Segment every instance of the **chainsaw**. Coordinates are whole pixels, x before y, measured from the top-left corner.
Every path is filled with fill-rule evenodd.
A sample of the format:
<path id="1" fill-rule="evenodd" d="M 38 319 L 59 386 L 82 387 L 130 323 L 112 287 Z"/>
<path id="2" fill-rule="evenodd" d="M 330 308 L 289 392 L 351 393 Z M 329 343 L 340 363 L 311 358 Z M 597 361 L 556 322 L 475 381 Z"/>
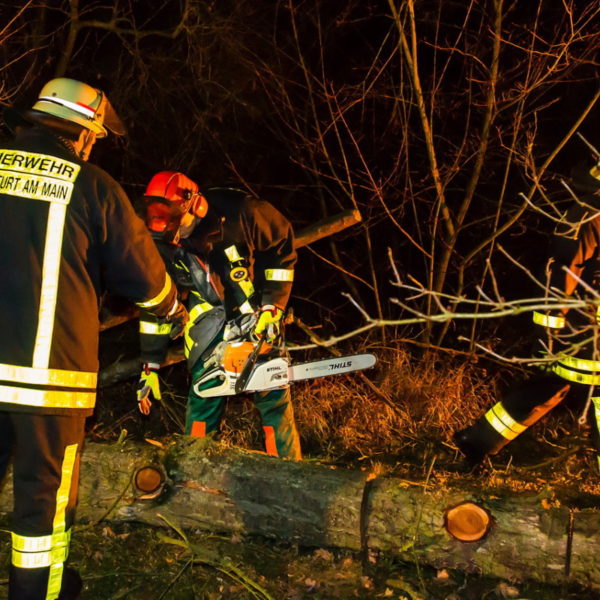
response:
<path id="1" fill-rule="evenodd" d="M 261 338 L 258 342 L 246 341 L 231 341 L 225 346 L 222 357 L 218 364 L 209 368 L 193 385 L 194 392 L 201 397 L 210 397 L 239 394 L 245 392 L 264 391 L 288 385 L 292 382 L 341 374 L 373 367 L 377 358 L 371 354 L 357 354 L 292 365 L 288 356 L 273 356 L 274 349 Z"/>

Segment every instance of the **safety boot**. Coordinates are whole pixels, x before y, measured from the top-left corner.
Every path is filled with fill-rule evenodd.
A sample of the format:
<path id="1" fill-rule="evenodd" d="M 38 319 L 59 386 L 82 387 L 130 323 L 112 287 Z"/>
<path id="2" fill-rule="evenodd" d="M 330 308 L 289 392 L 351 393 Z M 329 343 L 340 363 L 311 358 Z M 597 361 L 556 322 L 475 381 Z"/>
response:
<path id="1" fill-rule="evenodd" d="M 454 433 L 452 437 L 455 444 L 464 456 L 467 467 L 473 467 L 482 463 L 485 458 L 488 454 L 495 454 L 503 447 L 507 444 L 509 440 L 505 438 L 492 428 L 486 419 L 482 418 L 470 426 Z"/>

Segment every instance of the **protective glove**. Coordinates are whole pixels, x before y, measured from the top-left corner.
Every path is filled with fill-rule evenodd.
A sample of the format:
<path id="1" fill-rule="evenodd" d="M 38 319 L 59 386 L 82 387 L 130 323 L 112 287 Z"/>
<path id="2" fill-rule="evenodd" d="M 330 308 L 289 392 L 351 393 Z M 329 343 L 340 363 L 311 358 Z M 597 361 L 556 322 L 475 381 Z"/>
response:
<path id="1" fill-rule="evenodd" d="M 159 365 L 155 363 L 144 363 L 143 368 L 138 385 L 137 394 L 138 410 L 145 415 L 149 415 L 153 399 L 161 400 L 161 395 L 158 374 Z"/>
<path id="2" fill-rule="evenodd" d="M 258 337 L 264 336 L 267 342 L 273 342 L 280 334 L 280 323 L 284 313 L 282 309 L 273 305 L 263 305 L 259 311 L 257 321 L 254 330 L 254 334 Z"/>
<path id="3" fill-rule="evenodd" d="M 186 325 L 189 321 L 189 315 L 184 305 L 177 299 L 166 317 L 166 321 L 171 323 L 170 339 L 175 339 L 183 334 Z"/>

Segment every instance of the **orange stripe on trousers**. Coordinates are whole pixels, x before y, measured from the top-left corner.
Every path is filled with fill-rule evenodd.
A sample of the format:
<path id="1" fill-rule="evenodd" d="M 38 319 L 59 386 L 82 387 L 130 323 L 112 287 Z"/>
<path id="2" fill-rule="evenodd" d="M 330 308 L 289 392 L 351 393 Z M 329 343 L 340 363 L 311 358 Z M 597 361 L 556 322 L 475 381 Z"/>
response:
<path id="1" fill-rule="evenodd" d="M 267 454 L 274 456 L 278 456 L 274 427 L 272 426 L 263 426 L 265 437 L 265 445 Z"/>
<path id="2" fill-rule="evenodd" d="M 202 421 L 193 421 L 191 431 L 191 437 L 197 437 L 201 438 L 206 436 L 206 422 Z"/>

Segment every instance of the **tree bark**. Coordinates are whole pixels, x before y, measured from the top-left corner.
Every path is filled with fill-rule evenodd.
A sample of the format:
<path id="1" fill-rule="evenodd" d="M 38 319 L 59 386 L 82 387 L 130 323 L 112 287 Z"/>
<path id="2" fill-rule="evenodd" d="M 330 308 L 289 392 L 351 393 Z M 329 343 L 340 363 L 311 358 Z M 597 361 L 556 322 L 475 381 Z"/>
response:
<path id="1" fill-rule="evenodd" d="M 324 218 L 313 224 L 304 228 L 295 234 L 294 248 L 300 248 L 332 235 L 358 223 L 363 219 L 359 211 L 354 209 L 350 209 L 341 212 L 329 217 Z"/>
<path id="2" fill-rule="evenodd" d="M 564 506 L 545 508 L 539 496 L 526 495 L 499 496 L 491 489 L 487 498 L 477 498 L 482 493 L 461 489 L 443 489 L 411 484 L 398 478 L 371 479 L 366 472 L 309 463 L 284 461 L 261 454 L 221 448 L 209 440 L 177 436 L 162 448 L 149 444 L 122 443 L 109 445 L 89 443 L 84 450 L 77 522 L 134 521 L 154 526 L 166 526 L 160 515 L 181 527 L 244 535 L 258 535 L 311 547 L 337 547 L 355 550 L 381 550 L 405 560 L 517 580 L 534 579 L 558 585 L 570 579 L 596 588 L 600 587 L 600 563 L 595 560 L 600 530 L 600 511 L 594 509 L 576 510 Z M 476 502 L 492 515 L 492 527 L 483 541 L 465 543 L 454 539 L 445 528 L 445 515 L 448 509 L 465 501 Z M 133 485 L 133 475 L 141 466 L 156 464 L 167 474 L 167 486 L 156 500 L 141 500 Z M 10 503 L 10 489 L 8 485 L 0 496 L 0 510 L 8 512 Z"/>

